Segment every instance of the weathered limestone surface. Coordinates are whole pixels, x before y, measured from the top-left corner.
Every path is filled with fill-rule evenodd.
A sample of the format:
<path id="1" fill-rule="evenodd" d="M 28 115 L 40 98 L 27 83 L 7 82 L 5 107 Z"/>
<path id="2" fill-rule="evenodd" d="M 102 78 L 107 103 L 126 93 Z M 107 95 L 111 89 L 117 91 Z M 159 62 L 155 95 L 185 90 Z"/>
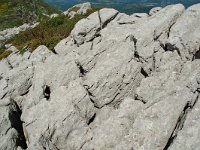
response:
<path id="1" fill-rule="evenodd" d="M 200 116 L 200 27 L 200 3 L 186 9 L 180 4 L 168 6 L 164 8 L 153 8 L 149 14 L 140 14 L 126 15 L 115 10 L 106 8 L 94 13 L 77 23 L 70 36 L 60 41 L 55 48 L 56 54 L 48 50 L 47 46 L 39 46 L 33 53 L 27 52 L 23 55 L 19 54 L 15 47 L 12 47 L 13 53 L 7 58 L 0 61 L 0 150 L 21 149 L 36 150 L 140 150 L 198 150 L 200 146 Z"/>

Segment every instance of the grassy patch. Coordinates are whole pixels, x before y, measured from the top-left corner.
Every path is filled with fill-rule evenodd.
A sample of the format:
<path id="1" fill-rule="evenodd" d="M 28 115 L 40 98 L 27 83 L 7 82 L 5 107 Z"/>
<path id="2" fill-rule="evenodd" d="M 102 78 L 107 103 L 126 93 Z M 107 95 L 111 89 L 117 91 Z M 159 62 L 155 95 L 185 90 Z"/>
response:
<path id="1" fill-rule="evenodd" d="M 45 3 L 41 0 L 0 0 L 0 30 L 4 30 L 4 29 L 22 25 L 24 23 L 29 23 L 35 21 L 40 21 L 46 19 L 46 16 L 42 14 L 44 13 L 49 15 L 55 13 L 61 13 L 57 9 Z"/>
<path id="2" fill-rule="evenodd" d="M 5 52 L 4 50 L 1 54 L 0 52 L 0 60 L 1 60 L 8 57 L 12 52 L 13 51 L 7 50 Z"/>
<path id="3" fill-rule="evenodd" d="M 11 43 L 19 49 L 21 53 L 22 53 L 27 50 L 31 51 L 31 52 L 36 49 L 39 45 L 43 45 L 47 46 L 50 50 L 54 51 L 54 48 L 58 42 L 62 39 L 66 38 L 71 32 L 77 22 L 81 19 L 85 18 L 95 11 L 99 10 L 99 8 L 92 8 L 91 10 L 87 10 L 89 11 L 84 15 L 75 15 L 75 17 L 71 19 L 70 18 L 63 15 L 62 14 L 57 17 L 53 18 L 49 20 L 45 20 L 41 21 L 39 25 L 36 27 L 32 29 L 29 29 L 15 36 L 8 41 L 7 42 L 7 43 Z"/>

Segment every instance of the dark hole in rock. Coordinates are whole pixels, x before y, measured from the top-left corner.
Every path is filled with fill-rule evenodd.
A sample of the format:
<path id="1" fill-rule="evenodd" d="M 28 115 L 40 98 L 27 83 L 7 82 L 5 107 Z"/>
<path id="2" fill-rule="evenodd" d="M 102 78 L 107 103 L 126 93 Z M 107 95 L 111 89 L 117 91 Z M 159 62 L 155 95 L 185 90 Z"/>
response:
<path id="1" fill-rule="evenodd" d="M 47 100 L 51 99 L 50 98 L 51 91 L 49 86 L 46 85 L 44 92 L 44 95 Z"/>
<path id="2" fill-rule="evenodd" d="M 141 68 L 141 73 L 145 78 L 149 76 L 143 68 Z"/>
<path id="3" fill-rule="evenodd" d="M 193 60 L 196 59 L 200 59 L 200 50 L 196 52 L 193 58 Z"/>
<path id="4" fill-rule="evenodd" d="M 90 125 L 94 120 L 96 116 L 96 112 L 92 117 L 93 118 L 90 118 L 89 122 L 88 120 L 88 125 Z"/>
<path id="5" fill-rule="evenodd" d="M 55 50 L 54 48 L 52 51 L 52 52 L 57 55 L 58 54 Z"/>
<path id="6" fill-rule="evenodd" d="M 75 62 L 80 72 L 80 75 L 78 76 L 83 77 L 87 72 L 80 63 L 81 62 Z"/>

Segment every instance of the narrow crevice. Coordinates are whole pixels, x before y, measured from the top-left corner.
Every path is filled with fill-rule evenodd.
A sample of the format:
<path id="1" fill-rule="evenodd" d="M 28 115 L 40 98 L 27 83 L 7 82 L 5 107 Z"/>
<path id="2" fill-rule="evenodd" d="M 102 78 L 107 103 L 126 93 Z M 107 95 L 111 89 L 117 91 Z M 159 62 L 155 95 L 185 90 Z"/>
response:
<path id="1" fill-rule="evenodd" d="M 114 16 L 107 20 L 103 23 L 101 17 L 100 11 L 98 11 L 98 16 L 100 25 L 100 29 L 102 29 L 106 27 L 108 23 L 112 21 L 112 20 L 116 18 L 116 17 L 119 13 L 118 11 Z"/>
<path id="2" fill-rule="evenodd" d="M 194 61 L 196 59 L 200 59 L 200 50 L 196 52 L 193 57 L 192 61 Z"/>
<path id="3" fill-rule="evenodd" d="M 43 133 L 39 139 L 39 143 L 43 148 L 45 150 L 53 149 L 54 150 L 59 150 L 56 146 L 56 145 L 52 143 L 50 138 L 45 136 L 45 134 L 44 136 Z"/>
<path id="4" fill-rule="evenodd" d="M 131 40 L 134 42 L 134 46 L 136 52 L 137 50 L 137 39 L 133 36 L 132 35 Z"/>
<path id="5" fill-rule="evenodd" d="M 88 124 L 88 126 L 95 120 L 96 114 L 96 113 L 91 117 L 93 118 L 90 118 L 87 124 Z"/>
<path id="6" fill-rule="evenodd" d="M 44 91 L 44 96 L 46 99 L 47 100 L 51 99 L 50 98 L 51 92 L 50 86 L 46 85 Z"/>
<path id="7" fill-rule="evenodd" d="M 92 102 L 95 108 L 100 109 L 100 107 L 98 107 L 92 98 L 92 97 L 96 97 L 88 90 L 88 86 L 87 85 L 83 85 L 83 86 L 89 97 L 91 102 Z"/>
<path id="8" fill-rule="evenodd" d="M 6 58 L 9 68 L 12 69 L 14 68 L 8 59 L 9 58 Z"/>
<path id="9" fill-rule="evenodd" d="M 103 23 L 102 24 L 102 29 L 106 27 L 108 24 L 109 23 L 116 18 L 116 17 L 119 13 L 120 12 L 117 13 L 112 17 Z"/>
<path id="10" fill-rule="evenodd" d="M 28 94 L 29 92 L 29 90 L 27 90 L 27 91 L 20 95 L 20 96 L 24 96 Z"/>
<path id="11" fill-rule="evenodd" d="M 167 37 L 169 38 L 171 30 L 171 29 L 174 25 L 176 22 L 176 20 L 179 18 L 175 18 L 177 19 L 169 26 L 167 33 Z"/>
<path id="12" fill-rule="evenodd" d="M 168 140 L 168 141 L 166 145 L 163 150 L 168 150 L 168 149 L 172 144 L 176 138 L 178 134 L 179 131 L 182 130 L 183 127 L 188 113 L 195 105 L 199 97 L 199 93 L 194 102 L 194 103 L 191 104 L 191 102 L 187 102 L 187 103 L 184 108 L 181 114 L 178 119 L 175 127 L 169 139 Z"/>
<path id="13" fill-rule="evenodd" d="M 80 72 L 79 78 L 80 77 L 86 76 L 85 75 L 87 72 L 79 62 L 75 62 Z"/>
<path id="14" fill-rule="evenodd" d="M 0 98 L 3 99 L 7 96 L 8 92 L 7 92 Z"/>
<path id="15" fill-rule="evenodd" d="M 135 24 L 135 21 L 131 21 L 133 22 L 118 22 L 119 25 L 124 25 L 131 24 L 129 25 Z"/>
<path id="16" fill-rule="evenodd" d="M 52 51 L 55 55 L 59 55 L 58 54 L 53 47 Z"/>
<path id="17" fill-rule="evenodd" d="M 146 78 L 149 77 L 148 73 L 143 69 L 145 68 L 141 68 L 141 71 L 140 71 L 142 75 Z"/>
<path id="18" fill-rule="evenodd" d="M 17 148 L 18 146 L 24 149 L 27 149 L 26 139 L 24 134 L 23 127 L 23 123 L 20 118 L 22 113 L 22 112 L 19 107 L 15 101 L 11 99 L 10 102 L 11 100 L 9 107 L 9 119 L 11 123 L 11 125 L 18 133 L 18 137 L 16 143 Z"/>
<path id="19" fill-rule="evenodd" d="M 134 100 L 139 101 L 140 101 L 144 104 L 148 103 L 145 101 L 141 98 L 139 98 L 139 97 L 136 93 L 134 96 Z"/>
<path id="20" fill-rule="evenodd" d="M 154 51 L 153 58 L 152 57 L 153 61 L 152 67 L 153 71 L 156 71 L 156 62 L 155 53 Z"/>
<path id="21" fill-rule="evenodd" d="M 104 28 L 103 27 L 101 18 L 100 13 L 100 11 L 98 11 L 98 16 L 100 25 L 100 29 Z"/>
<path id="22" fill-rule="evenodd" d="M 176 47 L 174 47 L 176 46 L 171 44 L 171 43 L 166 43 L 164 47 L 161 47 L 166 51 L 177 51 L 178 55 L 182 58 L 180 50 Z"/>
<path id="23" fill-rule="evenodd" d="M 19 96 L 24 96 L 28 94 L 29 92 L 29 90 L 32 85 L 30 85 L 27 89 L 27 91 L 26 91 Z"/>

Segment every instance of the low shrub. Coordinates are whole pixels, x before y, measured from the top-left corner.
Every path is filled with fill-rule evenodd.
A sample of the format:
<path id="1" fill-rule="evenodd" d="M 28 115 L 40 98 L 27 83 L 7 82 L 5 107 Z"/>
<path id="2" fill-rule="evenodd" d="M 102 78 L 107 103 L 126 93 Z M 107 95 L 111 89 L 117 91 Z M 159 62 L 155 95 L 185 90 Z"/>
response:
<path id="1" fill-rule="evenodd" d="M 9 40 L 8 39 L 7 43 L 11 43 L 19 49 L 21 53 L 25 52 L 27 50 L 34 51 L 39 45 L 43 45 L 47 46 L 50 50 L 54 51 L 54 48 L 58 42 L 62 39 L 66 38 L 70 33 L 74 27 L 77 22 L 81 19 L 85 18 L 91 14 L 92 13 L 100 9 L 101 8 L 91 8 L 93 9 L 89 10 L 88 11 L 86 14 L 82 15 L 75 15 L 75 17 L 71 19 L 62 14 L 61 14 L 57 17 L 46 20 L 41 21 L 39 25 L 36 27 L 32 29 L 29 29 L 15 36 Z M 26 47 L 26 49 L 23 48 Z"/>

